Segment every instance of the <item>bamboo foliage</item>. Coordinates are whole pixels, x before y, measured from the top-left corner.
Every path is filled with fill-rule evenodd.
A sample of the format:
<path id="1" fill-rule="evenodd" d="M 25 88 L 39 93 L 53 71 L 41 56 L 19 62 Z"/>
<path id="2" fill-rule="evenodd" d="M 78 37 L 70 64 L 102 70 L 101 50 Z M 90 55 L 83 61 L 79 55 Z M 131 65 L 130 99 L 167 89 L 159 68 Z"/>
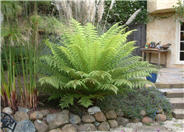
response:
<path id="1" fill-rule="evenodd" d="M 1 69 L 2 83 L 1 81 L 2 90 L 1 95 L 2 101 L 4 106 L 9 106 L 16 110 L 18 105 L 26 106 L 30 108 L 36 108 L 37 104 L 37 96 L 38 94 L 36 88 L 36 79 L 37 71 L 36 73 L 37 54 L 36 49 L 38 49 L 38 22 L 39 18 L 35 10 L 35 15 L 29 17 L 25 16 L 30 19 L 24 21 L 18 20 L 21 13 L 22 7 L 21 2 L 3 2 L 2 7 L 2 11 L 4 19 L 2 24 L 3 26 L 1 31 L 2 35 L 2 50 L 1 55 L 3 56 L 1 62 L 2 66 Z M 16 20 L 13 23 L 12 20 Z M 35 8 L 36 10 L 36 5 Z"/>
<path id="2" fill-rule="evenodd" d="M 3 60 L 6 65 L 7 70 L 4 69 L 4 66 L 1 67 L 1 78 L 2 80 L 1 85 L 2 87 L 1 92 L 1 96 L 3 101 L 3 105 L 8 105 L 14 109 L 12 110 L 16 110 L 17 108 L 17 97 L 15 83 L 15 78 L 16 74 L 15 76 L 16 68 L 17 68 L 16 65 L 15 51 L 11 46 L 7 46 L 6 49 L 8 52 L 7 51 L 5 55 L 4 53 L 5 59 Z"/>

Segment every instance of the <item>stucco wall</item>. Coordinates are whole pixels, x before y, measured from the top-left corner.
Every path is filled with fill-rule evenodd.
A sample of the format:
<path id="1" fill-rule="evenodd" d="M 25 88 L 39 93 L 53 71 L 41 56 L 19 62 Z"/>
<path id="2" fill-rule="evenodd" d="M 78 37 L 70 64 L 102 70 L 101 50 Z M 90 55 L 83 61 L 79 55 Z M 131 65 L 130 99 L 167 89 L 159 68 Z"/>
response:
<path id="1" fill-rule="evenodd" d="M 170 43 L 172 44 L 170 48 L 170 51 L 167 58 L 167 66 L 170 67 L 183 67 L 184 65 L 180 65 L 176 64 L 177 54 L 177 44 L 180 44 L 178 43 L 177 42 L 176 25 L 176 21 L 174 16 L 171 17 L 162 19 L 155 19 L 147 24 L 147 42 L 151 42 L 152 41 L 157 42 L 161 41 L 161 45 L 165 44 Z M 157 58 L 156 54 L 151 56 L 153 57 L 152 58 L 151 62 L 155 63 L 157 62 Z M 164 64 L 165 60 L 164 55 L 161 55 L 161 63 Z"/>
<path id="2" fill-rule="evenodd" d="M 148 12 L 153 12 L 159 10 L 165 10 L 173 8 L 173 5 L 177 5 L 175 4 L 179 1 L 177 0 L 148 0 L 147 4 L 148 8 Z"/>

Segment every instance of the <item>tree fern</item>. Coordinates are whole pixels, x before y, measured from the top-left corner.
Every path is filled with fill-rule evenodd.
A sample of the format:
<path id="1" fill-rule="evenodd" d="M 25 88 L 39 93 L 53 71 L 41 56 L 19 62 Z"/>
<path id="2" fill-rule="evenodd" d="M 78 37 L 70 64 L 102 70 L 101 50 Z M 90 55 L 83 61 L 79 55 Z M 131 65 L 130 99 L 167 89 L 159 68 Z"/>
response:
<path id="1" fill-rule="evenodd" d="M 75 20 L 72 20 L 69 27 L 66 27 L 62 36 L 62 44 L 58 45 L 53 43 L 48 40 L 47 39 L 46 44 L 51 51 L 51 54 L 43 56 L 40 58 L 42 62 L 48 69 L 43 76 L 39 80 L 42 85 L 47 84 L 51 85 L 52 94 L 51 98 L 60 98 L 61 102 L 60 106 L 63 108 L 74 104 L 74 102 L 78 102 L 80 104 L 85 107 L 92 105 L 94 100 L 98 99 L 102 99 L 105 95 L 114 94 L 118 94 L 122 92 L 127 89 L 131 89 L 139 87 L 144 87 L 145 84 L 150 83 L 144 78 L 151 73 L 157 70 L 150 64 L 146 62 L 140 61 L 141 57 L 131 55 L 132 51 L 136 48 L 134 45 L 134 41 L 127 42 L 127 36 L 133 32 L 131 31 L 126 32 L 126 27 L 118 26 L 118 24 L 113 25 L 106 33 L 102 34 L 98 34 L 96 29 L 90 22 L 83 26 Z"/>

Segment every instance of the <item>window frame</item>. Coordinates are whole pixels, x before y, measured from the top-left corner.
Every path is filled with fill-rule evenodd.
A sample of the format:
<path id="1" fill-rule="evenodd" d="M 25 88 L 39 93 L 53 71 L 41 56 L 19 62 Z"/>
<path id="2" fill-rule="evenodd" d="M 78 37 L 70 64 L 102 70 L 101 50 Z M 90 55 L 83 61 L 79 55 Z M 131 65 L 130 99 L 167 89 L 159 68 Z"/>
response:
<path id="1" fill-rule="evenodd" d="M 177 24 L 176 28 L 177 26 L 176 33 L 176 39 L 177 51 L 177 55 L 176 64 L 184 64 L 184 60 L 180 60 L 180 54 L 181 50 L 180 47 L 181 39 L 180 41 L 181 37 L 181 34 L 180 36 L 181 30 L 181 23 L 178 19 L 177 22 Z M 184 52 L 184 50 L 181 51 Z M 184 42 L 183 40 L 182 42 Z"/>

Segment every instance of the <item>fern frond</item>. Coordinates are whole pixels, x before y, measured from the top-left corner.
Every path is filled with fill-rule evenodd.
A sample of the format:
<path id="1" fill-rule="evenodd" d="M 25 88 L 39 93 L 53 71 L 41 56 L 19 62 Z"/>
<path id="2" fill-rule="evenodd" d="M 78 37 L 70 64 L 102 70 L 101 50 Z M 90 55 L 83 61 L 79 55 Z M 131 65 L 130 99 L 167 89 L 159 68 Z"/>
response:
<path id="1" fill-rule="evenodd" d="M 61 88 L 62 88 L 63 84 L 64 85 L 63 81 L 62 83 L 60 79 L 57 78 L 59 77 L 54 76 L 50 76 L 48 77 L 43 77 L 39 79 L 39 83 L 40 81 L 41 85 L 46 84 L 48 84 L 56 88 L 56 89 Z"/>
<path id="2" fill-rule="evenodd" d="M 78 103 L 87 108 L 93 104 L 91 99 L 89 98 L 91 97 L 84 96 L 80 98 L 78 102 Z"/>
<path id="3" fill-rule="evenodd" d="M 73 81 L 69 81 L 65 86 L 65 88 L 73 88 L 74 90 L 78 88 L 77 87 L 81 88 L 80 87 L 86 88 L 85 84 L 80 80 L 71 80 Z"/>
<path id="4" fill-rule="evenodd" d="M 118 90 L 118 87 L 114 86 L 116 85 L 110 84 L 105 84 L 99 87 L 99 89 L 101 89 L 105 91 L 111 91 L 116 94 L 117 94 Z"/>

